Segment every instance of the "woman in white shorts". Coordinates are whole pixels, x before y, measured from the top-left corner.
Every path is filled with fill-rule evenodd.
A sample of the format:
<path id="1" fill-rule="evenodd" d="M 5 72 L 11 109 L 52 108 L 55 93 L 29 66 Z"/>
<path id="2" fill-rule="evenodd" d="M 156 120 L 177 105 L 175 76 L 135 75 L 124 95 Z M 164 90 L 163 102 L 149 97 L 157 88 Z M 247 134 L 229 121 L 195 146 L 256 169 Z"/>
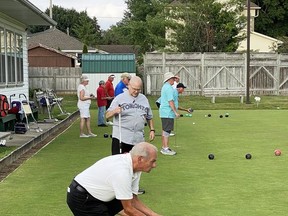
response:
<path id="1" fill-rule="evenodd" d="M 78 101 L 77 106 L 80 112 L 80 137 L 95 137 L 98 135 L 93 134 L 91 130 L 90 123 L 90 109 L 91 99 L 96 99 L 94 98 L 96 97 L 89 93 L 88 89 L 85 87 L 88 85 L 89 81 L 88 77 L 86 75 L 82 75 L 84 76 L 81 76 L 81 82 L 78 87 L 77 90 Z M 84 127 L 85 125 L 88 133 L 86 135 L 84 132 Z"/>

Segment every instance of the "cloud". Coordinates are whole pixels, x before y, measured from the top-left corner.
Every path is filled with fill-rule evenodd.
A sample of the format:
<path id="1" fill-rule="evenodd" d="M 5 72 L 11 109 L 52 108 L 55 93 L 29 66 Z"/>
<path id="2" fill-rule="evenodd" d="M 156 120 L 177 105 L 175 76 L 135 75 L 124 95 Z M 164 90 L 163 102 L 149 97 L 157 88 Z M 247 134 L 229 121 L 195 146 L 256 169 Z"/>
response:
<path id="1" fill-rule="evenodd" d="M 94 7 L 87 8 L 87 12 L 89 16 L 97 18 L 98 22 L 101 26 L 102 29 L 106 29 L 120 21 L 123 17 L 124 16 L 124 12 L 126 9 L 125 5 L 117 5 L 109 3 L 110 4 L 106 4 L 101 7 L 96 6 Z"/>

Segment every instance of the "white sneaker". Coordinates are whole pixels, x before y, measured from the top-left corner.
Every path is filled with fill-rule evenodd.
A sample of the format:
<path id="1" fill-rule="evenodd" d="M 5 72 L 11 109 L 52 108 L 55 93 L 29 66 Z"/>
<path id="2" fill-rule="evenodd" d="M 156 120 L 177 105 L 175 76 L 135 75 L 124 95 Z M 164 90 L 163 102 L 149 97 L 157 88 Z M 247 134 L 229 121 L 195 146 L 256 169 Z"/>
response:
<path id="1" fill-rule="evenodd" d="M 176 152 L 169 148 L 167 149 L 162 148 L 160 152 L 164 155 L 175 155 L 176 153 Z"/>
<path id="2" fill-rule="evenodd" d="M 109 121 L 105 123 L 107 124 L 105 125 L 108 125 L 113 126 L 113 122 Z"/>
<path id="3" fill-rule="evenodd" d="M 175 134 L 174 133 L 170 133 L 169 136 L 175 136 Z"/>
<path id="4" fill-rule="evenodd" d="M 90 136 L 85 134 L 80 134 L 80 138 L 88 138 Z"/>
<path id="5" fill-rule="evenodd" d="M 89 137 L 97 137 L 97 135 L 92 133 L 88 134 Z"/>

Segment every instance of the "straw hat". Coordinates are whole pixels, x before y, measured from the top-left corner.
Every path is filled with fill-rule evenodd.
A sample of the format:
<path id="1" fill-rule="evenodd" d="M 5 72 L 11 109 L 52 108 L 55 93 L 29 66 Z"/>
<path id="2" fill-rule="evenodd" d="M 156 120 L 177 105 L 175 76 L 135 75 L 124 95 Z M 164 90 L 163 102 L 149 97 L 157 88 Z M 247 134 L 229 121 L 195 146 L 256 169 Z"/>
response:
<path id="1" fill-rule="evenodd" d="M 167 82 L 168 80 L 172 78 L 176 78 L 178 76 L 176 76 L 171 72 L 167 72 L 164 74 L 164 78 L 163 83 Z"/>
<path id="2" fill-rule="evenodd" d="M 89 81 L 89 80 L 88 76 L 84 75 L 81 76 L 81 81 Z"/>

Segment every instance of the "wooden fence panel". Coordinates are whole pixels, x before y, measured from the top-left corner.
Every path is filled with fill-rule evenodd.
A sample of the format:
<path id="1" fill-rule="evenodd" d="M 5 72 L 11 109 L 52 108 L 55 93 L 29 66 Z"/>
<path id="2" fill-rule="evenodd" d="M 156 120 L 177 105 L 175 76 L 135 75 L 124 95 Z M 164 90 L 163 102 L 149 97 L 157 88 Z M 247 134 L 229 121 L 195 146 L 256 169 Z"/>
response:
<path id="1" fill-rule="evenodd" d="M 247 71 L 246 62 L 247 64 L 246 54 L 240 53 L 146 53 L 144 60 L 144 74 L 146 94 L 159 95 L 161 90 L 164 73 L 168 71 L 172 72 L 176 75 L 180 76 L 181 82 L 188 86 L 184 93 L 189 95 L 193 94 L 198 95 L 246 95 L 246 82 Z M 264 53 L 252 53 L 250 59 L 250 71 L 249 82 L 250 94 L 255 95 L 271 95 L 288 94 L 288 54 Z"/>
<path id="2" fill-rule="evenodd" d="M 29 67 L 29 88 L 32 89 L 52 89 L 57 93 L 68 93 L 68 94 L 77 92 L 77 88 L 79 84 L 81 75 L 82 75 L 82 71 L 81 68 L 65 67 Z"/>

